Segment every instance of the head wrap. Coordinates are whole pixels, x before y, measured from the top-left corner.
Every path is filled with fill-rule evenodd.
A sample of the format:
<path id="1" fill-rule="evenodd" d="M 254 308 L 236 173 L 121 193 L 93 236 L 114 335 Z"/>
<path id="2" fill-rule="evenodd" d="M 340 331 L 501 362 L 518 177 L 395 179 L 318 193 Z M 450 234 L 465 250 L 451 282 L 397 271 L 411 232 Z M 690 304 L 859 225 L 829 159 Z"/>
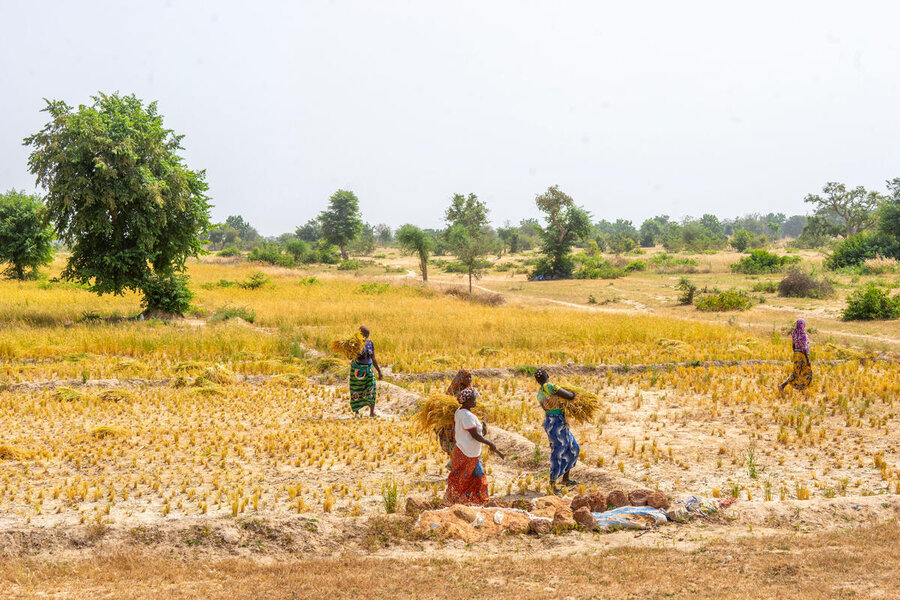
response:
<path id="1" fill-rule="evenodd" d="M 806 324 L 804 319 L 800 318 L 796 322 L 795 326 L 792 332 L 793 349 L 808 352 L 809 350 L 809 338 L 805 328 Z"/>
<path id="2" fill-rule="evenodd" d="M 479 396 L 476 390 L 472 388 L 467 388 L 459 392 L 456 397 L 459 404 L 464 404 L 466 401 L 475 399 Z"/>
<path id="3" fill-rule="evenodd" d="M 534 376 L 537 381 L 540 382 L 546 381 L 548 374 L 543 368 L 539 368 L 534 372 Z"/>
<path id="4" fill-rule="evenodd" d="M 467 388 L 471 387 L 472 378 L 470 372 L 467 370 L 459 370 L 451 382 L 446 391 L 447 394 L 453 396 L 457 396 L 459 393 Z"/>

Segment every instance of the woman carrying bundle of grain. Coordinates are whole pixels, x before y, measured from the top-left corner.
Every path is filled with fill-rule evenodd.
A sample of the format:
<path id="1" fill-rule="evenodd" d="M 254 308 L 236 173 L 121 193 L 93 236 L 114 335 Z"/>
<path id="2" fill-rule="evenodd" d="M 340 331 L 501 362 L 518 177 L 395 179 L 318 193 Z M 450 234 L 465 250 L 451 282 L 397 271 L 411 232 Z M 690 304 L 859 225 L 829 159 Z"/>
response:
<path id="1" fill-rule="evenodd" d="M 505 456 L 486 437 L 488 428 L 470 411 L 477 405 L 477 392 L 471 388 L 466 388 L 457 395 L 457 400 L 461 406 L 456 410 L 454 420 L 455 445 L 452 452 L 451 465 L 445 499 L 450 504 L 485 504 L 489 498 L 485 472 L 481 463 L 482 445 L 487 445 L 490 450 L 502 458 Z"/>
<path id="2" fill-rule="evenodd" d="M 580 448 L 569 428 L 560 399 L 572 400 L 576 397 L 574 393 L 550 382 L 547 372 L 543 369 L 537 369 L 534 375 L 537 382 L 540 386 L 537 396 L 538 402 L 545 412 L 545 418 L 543 426 L 547 434 L 551 445 L 550 465 L 550 484 L 554 493 L 558 493 L 556 482 L 561 476 L 560 483 L 564 486 L 577 485 L 577 482 L 570 479 L 570 470 L 576 463 L 580 452 Z"/>
<path id="3" fill-rule="evenodd" d="M 376 383 L 373 367 L 377 371 L 378 379 L 382 379 L 382 373 L 375 356 L 374 344 L 369 338 L 370 333 L 368 327 L 360 326 L 358 335 L 362 337 L 363 343 L 358 355 L 351 362 L 349 385 L 351 398 L 350 402 L 352 411 L 356 414 L 365 406 L 369 406 L 371 418 L 375 416 L 375 405 L 377 392 Z"/>
<path id="4" fill-rule="evenodd" d="M 452 458 L 453 449 L 455 445 L 454 432 L 454 425 L 450 424 L 444 426 L 438 427 L 434 430 L 442 450 Z M 471 387 L 472 379 L 470 372 L 467 370 L 459 370 L 452 380 L 446 391 L 447 394 L 455 398 L 464 390 Z"/>
<path id="5" fill-rule="evenodd" d="M 797 390 L 805 390 L 811 382 L 812 378 L 812 372 L 809 357 L 809 337 L 806 331 L 806 324 L 804 319 L 800 318 L 796 322 L 792 332 L 793 364 L 794 368 L 790 377 L 778 386 L 781 393 L 789 383 Z"/>

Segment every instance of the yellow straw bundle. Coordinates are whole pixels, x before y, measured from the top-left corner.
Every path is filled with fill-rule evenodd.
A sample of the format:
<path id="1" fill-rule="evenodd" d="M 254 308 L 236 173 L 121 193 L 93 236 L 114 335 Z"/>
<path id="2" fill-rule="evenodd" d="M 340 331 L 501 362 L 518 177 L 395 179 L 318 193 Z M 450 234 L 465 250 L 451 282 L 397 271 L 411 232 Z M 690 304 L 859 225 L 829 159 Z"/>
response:
<path id="1" fill-rule="evenodd" d="M 455 424 L 455 412 L 460 406 L 456 399 L 448 395 L 433 393 L 419 403 L 418 411 L 412 416 L 413 428 L 418 432 L 424 434 L 432 433 L 437 428 Z"/>
<path id="2" fill-rule="evenodd" d="M 330 350 L 334 353 L 352 360 L 356 358 L 363 349 L 364 339 L 358 334 L 346 339 L 336 340 L 330 343 Z"/>
<path id="3" fill-rule="evenodd" d="M 571 400 L 566 400 L 560 397 L 560 404 L 563 410 L 567 420 L 577 423 L 585 423 L 593 421 L 594 416 L 601 407 L 601 401 L 597 394 L 579 387 L 565 383 L 559 383 L 560 387 L 575 394 L 575 398 Z"/>

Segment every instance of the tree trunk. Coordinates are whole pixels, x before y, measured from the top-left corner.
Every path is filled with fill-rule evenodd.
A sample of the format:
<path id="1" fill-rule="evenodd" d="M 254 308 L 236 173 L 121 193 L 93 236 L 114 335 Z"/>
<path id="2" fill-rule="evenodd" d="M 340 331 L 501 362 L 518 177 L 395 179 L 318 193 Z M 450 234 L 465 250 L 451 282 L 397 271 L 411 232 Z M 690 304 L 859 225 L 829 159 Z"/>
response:
<path id="1" fill-rule="evenodd" d="M 420 265 L 422 273 L 423 281 L 427 282 L 428 278 L 427 267 L 427 260 L 424 256 L 420 256 Z"/>
<path id="2" fill-rule="evenodd" d="M 468 273 L 469 281 L 469 293 L 471 296 L 472 292 L 472 270 L 470 269 Z"/>
<path id="3" fill-rule="evenodd" d="M 349 258 L 348 254 L 344 246 L 340 244 L 339 249 L 343 260 L 348 260 Z"/>

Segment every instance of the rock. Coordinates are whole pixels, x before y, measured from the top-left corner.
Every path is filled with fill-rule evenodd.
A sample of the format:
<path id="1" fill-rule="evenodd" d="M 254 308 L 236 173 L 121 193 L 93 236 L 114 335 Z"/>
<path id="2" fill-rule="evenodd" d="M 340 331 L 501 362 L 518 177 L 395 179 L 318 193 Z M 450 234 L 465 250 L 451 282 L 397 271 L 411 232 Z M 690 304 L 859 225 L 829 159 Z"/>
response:
<path id="1" fill-rule="evenodd" d="M 654 492 L 652 490 L 644 489 L 633 490 L 633 491 L 629 493 L 629 502 L 631 506 L 646 506 L 648 497 Z"/>
<path id="2" fill-rule="evenodd" d="M 227 527 L 220 530 L 220 536 L 223 542 L 231 545 L 236 544 L 240 541 L 241 537 L 240 532 L 236 529 L 231 527 Z"/>
<path id="3" fill-rule="evenodd" d="M 659 491 L 655 491 L 649 495 L 647 499 L 647 505 L 653 508 L 667 510 L 670 505 L 670 501 L 668 497 L 664 492 Z"/>
<path id="4" fill-rule="evenodd" d="M 577 524 L 581 528 L 588 531 L 591 531 L 595 529 L 597 524 L 595 519 L 589 508 L 586 506 L 582 506 L 573 512 L 573 519 Z"/>
<path id="5" fill-rule="evenodd" d="M 496 498 L 492 498 L 483 506 L 488 507 L 511 508 L 511 502 L 502 499 Z"/>
<path id="6" fill-rule="evenodd" d="M 538 535 L 545 535 L 551 533 L 552 521 L 541 518 L 534 518 L 530 520 L 528 531 Z"/>
<path id="7" fill-rule="evenodd" d="M 407 500 L 405 510 L 406 515 L 415 517 L 431 507 L 429 502 L 410 497 Z"/>
<path id="8" fill-rule="evenodd" d="M 495 513 L 494 523 L 497 521 L 496 515 L 502 515 L 502 521 L 498 524 L 502 530 L 512 534 L 523 534 L 528 532 L 530 528 L 531 518 L 527 513 L 508 510 L 498 510 Z"/>
<path id="9" fill-rule="evenodd" d="M 546 496 L 537 498 L 532 501 L 532 505 L 530 511 L 533 515 L 553 519 L 557 510 L 562 509 L 570 510 L 570 506 L 571 500 L 567 498 L 558 496 Z"/>
<path id="10" fill-rule="evenodd" d="M 463 505 L 453 505 L 450 509 L 451 513 L 458 519 L 467 523 L 474 523 L 479 514 L 477 510 L 471 507 Z"/>
<path id="11" fill-rule="evenodd" d="M 606 496 L 607 508 L 614 508 L 628 505 L 628 498 L 623 491 L 619 490 L 614 490 Z"/>
<path id="12" fill-rule="evenodd" d="M 579 508 L 584 507 L 590 508 L 591 505 L 590 496 L 586 495 L 580 495 L 573 498 L 572 502 L 570 507 L 573 512 L 578 510 Z"/>
<path id="13" fill-rule="evenodd" d="M 607 508 L 607 501 L 605 496 L 600 492 L 595 492 L 589 496 L 590 505 L 589 507 L 592 512 L 604 512 Z"/>
<path id="14" fill-rule="evenodd" d="M 552 529 L 559 533 L 573 529 L 576 527 L 576 523 L 573 517 L 573 513 L 567 509 L 565 510 L 561 509 L 556 512 L 553 519 Z"/>

